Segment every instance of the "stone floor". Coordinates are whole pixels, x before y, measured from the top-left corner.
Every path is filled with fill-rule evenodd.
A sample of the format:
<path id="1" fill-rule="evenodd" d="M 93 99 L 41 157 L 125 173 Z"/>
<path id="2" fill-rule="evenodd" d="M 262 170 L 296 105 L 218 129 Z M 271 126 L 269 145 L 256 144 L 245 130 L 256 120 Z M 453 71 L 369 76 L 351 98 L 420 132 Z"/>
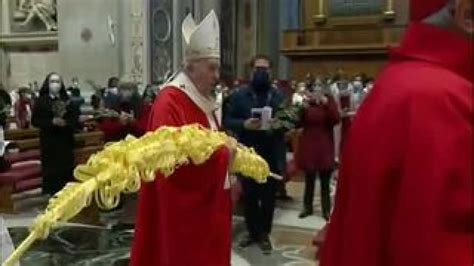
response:
<path id="1" fill-rule="evenodd" d="M 58 265 L 85 266 L 128 265 L 131 242 L 133 238 L 133 230 L 113 230 L 106 227 L 95 227 L 82 224 L 68 224 L 63 227 L 53 231 L 48 239 L 35 245 L 31 251 L 23 258 L 21 266 L 54 266 Z M 258 266 L 296 266 L 317 265 L 314 259 L 315 249 L 311 244 L 312 237 L 315 231 L 324 225 L 324 221 L 318 214 L 304 219 L 297 218 L 302 203 L 300 199 L 303 191 L 303 183 L 293 182 L 288 185 L 289 194 L 294 200 L 287 202 L 278 202 L 274 222 L 274 227 L 271 237 L 274 249 L 271 255 L 263 255 L 260 249 L 256 246 L 252 246 L 245 249 L 233 248 L 232 265 L 237 266 L 253 265 Z M 19 244 L 27 236 L 27 229 L 31 224 L 34 217 L 39 213 L 39 209 L 33 209 L 17 215 L 2 215 L 15 245 Z M 243 218 L 237 214 L 234 217 L 233 234 L 235 244 L 246 234 Z M 319 193 L 316 193 L 315 210 L 319 210 Z"/>

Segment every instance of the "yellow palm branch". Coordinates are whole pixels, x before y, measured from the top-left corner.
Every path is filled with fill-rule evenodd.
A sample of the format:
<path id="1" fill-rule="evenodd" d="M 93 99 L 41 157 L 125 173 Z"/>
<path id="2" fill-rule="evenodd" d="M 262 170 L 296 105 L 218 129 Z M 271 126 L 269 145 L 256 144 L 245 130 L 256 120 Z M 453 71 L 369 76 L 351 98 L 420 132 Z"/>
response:
<path id="1" fill-rule="evenodd" d="M 128 137 L 122 141 L 108 145 L 100 152 L 91 156 L 86 164 L 77 166 L 73 174 L 79 182 L 71 182 L 51 199 L 44 213 L 37 217 L 30 230 L 30 234 L 4 263 L 3 266 L 13 266 L 36 240 L 44 239 L 48 237 L 50 230 L 71 219 L 91 203 L 93 195 L 98 206 L 103 209 L 112 209 L 118 205 L 121 193 L 134 193 L 139 190 L 142 181 L 149 182 L 154 181 L 157 171 L 168 178 L 179 167 L 190 163 L 200 165 L 210 159 L 214 152 L 224 145 L 236 145 L 236 154 L 230 170 L 233 173 L 239 173 L 260 182 L 266 182 L 267 177 L 271 176 L 267 162 L 251 149 L 239 144 L 232 138 L 223 133 L 210 130 L 197 125 L 191 125 L 178 128 L 172 127 L 163 127 L 140 138 Z"/>

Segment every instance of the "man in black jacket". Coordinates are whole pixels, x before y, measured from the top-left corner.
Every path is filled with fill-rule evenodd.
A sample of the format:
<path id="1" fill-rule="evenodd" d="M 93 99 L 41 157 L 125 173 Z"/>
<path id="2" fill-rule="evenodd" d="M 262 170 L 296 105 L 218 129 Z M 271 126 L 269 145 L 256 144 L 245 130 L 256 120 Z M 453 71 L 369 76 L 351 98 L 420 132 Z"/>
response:
<path id="1" fill-rule="evenodd" d="M 236 134 L 240 142 L 255 149 L 268 163 L 272 172 L 279 174 L 283 171 L 281 162 L 285 157 L 285 151 L 284 130 L 276 127 L 275 119 L 270 119 L 268 125 L 265 120 L 265 112 L 261 114 L 261 110 L 271 110 L 273 118 L 277 109 L 282 105 L 284 97 L 280 90 L 271 85 L 270 74 L 271 61 L 267 56 L 256 56 L 252 63 L 253 71 L 252 81 L 247 87 L 243 87 L 231 97 L 224 120 L 224 124 L 226 128 Z M 258 242 L 265 255 L 271 253 L 272 247 L 269 237 L 271 230 L 275 205 L 275 196 L 278 181 L 271 179 L 265 184 L 259 184 L 249 179 L 241 179 L 244 194 L 245 208 L 245 219 L 249 235 L 238 245 L 243 248 Z"/>

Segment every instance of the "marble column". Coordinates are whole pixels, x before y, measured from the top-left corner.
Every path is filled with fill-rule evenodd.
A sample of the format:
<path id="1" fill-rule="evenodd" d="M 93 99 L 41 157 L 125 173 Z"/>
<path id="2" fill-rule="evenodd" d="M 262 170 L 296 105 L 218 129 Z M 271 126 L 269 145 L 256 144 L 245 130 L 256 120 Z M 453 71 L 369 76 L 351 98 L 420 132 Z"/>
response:
<path id="1" fill-rule="evenodd" d="M 199 0 L 173 0 L 173 32 L 176 34 L 173 34 L 173 71 L 177 71 L 182 67 L 183 59 L 183 41 L 182 37 L 181 30 L 182 23 L 185 17 L 190 13 L 192 14 L 196 21 L 200 21 L 199 17 L 200 11 L 199 9 L 200 5 Z"/>
<path id="2" fill-rule="evenodd" d="M 257 50 L 259 54 L 265 54 L 271 58 L 274 64 L 273 67 L 273 73 L 275 77 L 278 77 L 279 71 L 279 56 L 280 36 L 280 32 L 281 32 L 279 15 L 274 14 L 279 14 L 280 6 L 278 1 L 270 0 L 259 0 L 258 13 L 258 24 L 259 26 L 257 30 Z"/>
<path id="3" fill-rule="evenodd" d="M 9 61 L 7 57 L 6 49 L 0 44 L 0 83 L 2 83 L 7 89 L 11 89 L 9 88 L 7 72 Z"/>
<path id="4" fill-rule="evenodd" d="M 181 31 L 177 30 L 176 14 L 174 12 L 175 8 L 179 3 L 175 0 L 149 0 L 149 19 L 145 22 L 149 24 L 149 37 L 148 42 L 149 46 L 149 50 L 147 55 L 150 59 L 150 80 L 153 82 L 158 82 L 164 79 L 166 75 L 173 72 L 177 59 L 176 54 L 176 47 L 174 47 L 176 35 Z"/>
<path id="5" fill-rule="evenodd" d="M 172 37 L 172 50 L 173 54 L 172 61 L 172 71 L 174 72 L 181 68 L 182 63 L 183 59 L 183 49 L 182 51 L 183 43 L 181 31 L 181 25 L 184 18 L 187 14 L 183 14 L 182 10 L 183 8 L 183 1 L 177 0 L 173 0 L 172 5 L 172 30 L 174 33 Z M 188 4 L 190 3 L 185 3 Z"/>
<path id="6" fill-rule="evenodd" d="M 2 34 L 6 34 L 10 33 L 10 29 L 9 12 L 10 11 L 9 6 L 9 0 L 0 0 L 1 1 L 0 6 L 1 7 L 0 12 L 0 35 Z"/>
<path id="7" fill-rule="evenodd" d="M 244 78 L 248 78 L 249 74 L 249 69 L 248 65 L 250 61 L 257 51 L 257 5 L 257 1 L 253 0 L 239 0 L 237 8 L 238 9 L 237 16 L 237 34 L 236 41 L 239 45 L 237 47 L 237 77 Z"/>
<path id="8" fill-rule="evenodd" d="M 148 23 L 145 23 L 146 20 L 145 7 L 148 2 L 147 0 L 120 0 L 119 3 L 119 53 L 119 69 L 122 79 L 136 82 L 143 85 L 148 83 L 145 72 L 146 68 L 147 60 L 145 60 L 146 51 L 145 42 L 145 35 L 148 30 Z"/>
<path id="9" fill-rule="evenodd" d="M 142 9 L 144 10 L 143 17 L 144 18 L 143 27 L 144 31 L 143 32 L 143 52 L 144 50 L 143 59 L 144 79 L 146 84 L 147 84 L 151 83 L 152 79 L 151 78 L 151 58 L 150 53 L 151 55 L 151 29 L 149 21 L 150 21 L 150 1 L 152 0 L 143 0 L 143 4 Z"/>
<path id="10" fill-rule="evenodd" d="M 199 20 L 201 20 L 212 10 L 214 10 L 217 14 L 219 18 L 220 16 L 221 12 L 221 1 L 219 0 L 203 0 L 199 1 L 199 17 L 198 15 Z"/>
<path id="11" fill-rule="evenodd" d="M 10 31 L 10 26 L 8 13 L 9 11 L 8 0 L 0 0 L 0 37 L 9 33 Z M 4 84 L 8 88 L 9 84 L 7 84 L 7 73 L 8 61 L 6 51 L 6 49 L 2 44 L 0 40 L 0 83 Z"/>

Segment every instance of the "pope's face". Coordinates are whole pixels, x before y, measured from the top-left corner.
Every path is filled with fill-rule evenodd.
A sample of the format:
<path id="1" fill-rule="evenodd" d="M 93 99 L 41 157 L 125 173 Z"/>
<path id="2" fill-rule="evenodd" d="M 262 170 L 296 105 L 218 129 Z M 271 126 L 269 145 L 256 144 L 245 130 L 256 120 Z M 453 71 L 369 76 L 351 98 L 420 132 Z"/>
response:
<path id="1" fill-rule="evenodd" d="M 213 58 L 208 58 L 206 59 L 201 59 L 194 62 L 192 70 L 193 81 L 195 82 L 198 89 L 202 93 L 210 95 L 218 82 L 220 77 L 220 60 Z"/>
<path id="2" fill-rule="evenodd" d="M 474 0 L 456 0 L 455 3 L 455 21 L 458 26 L 459 27 L 464 31 L 471 35 L 474 35 L 474 13 L 473 15 L 474 10 L 473 8 L 474 4 Z"/>

